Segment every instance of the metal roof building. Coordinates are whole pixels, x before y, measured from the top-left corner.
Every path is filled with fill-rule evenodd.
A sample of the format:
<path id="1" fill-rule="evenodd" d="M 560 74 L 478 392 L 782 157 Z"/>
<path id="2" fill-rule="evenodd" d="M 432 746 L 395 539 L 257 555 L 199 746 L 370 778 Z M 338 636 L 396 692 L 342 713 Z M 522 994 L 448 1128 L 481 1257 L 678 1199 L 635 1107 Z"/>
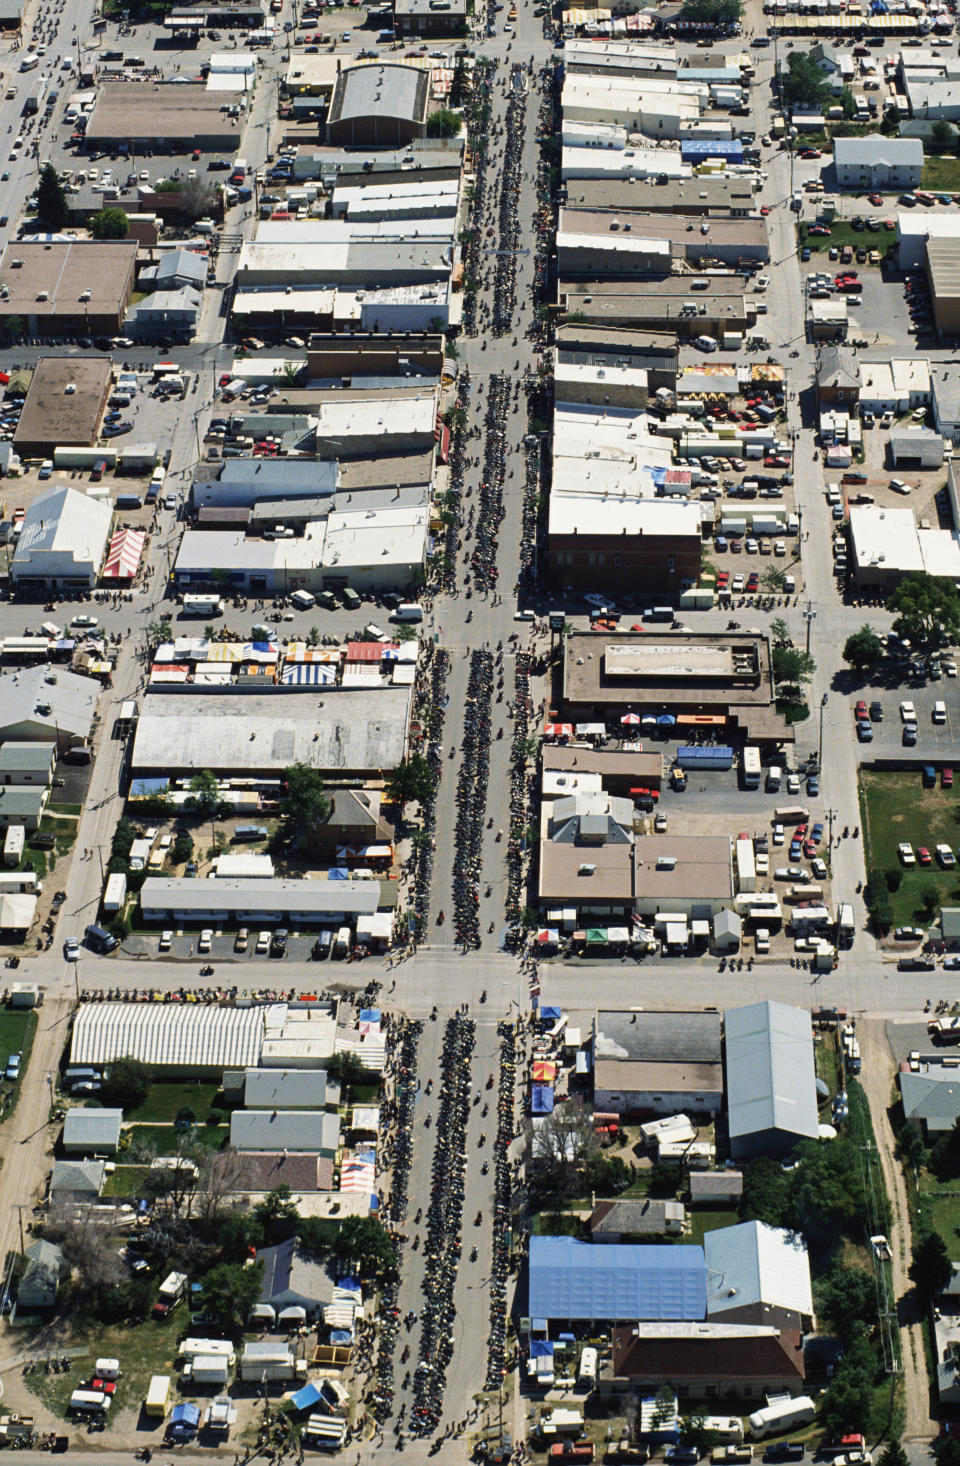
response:
<path id="1" fill-rule="evenodd" d="M 285 1151 L 314 1153 L 327 1158 L 334 1158 L 339 1145 L 340 1124 L 338 1115 L 330 1112 L 261 1110 L 253 1111 L 232 1111 L 230 1133 L 231 1144 L 239 1151 L 279 1152 Z"/>
<path id="2" fill-rule="evenodd" d="M 39 496 L 28 508 L 10 568 L 11 580 L 19 587 L 43 586 L 50 590 L 93 586 L 103 561 L 112 520 L 112 505 L 89 497 L 69 487 L 62 487 Z"/>
<path id="3" fill-rule="evenodd" d="M 173 1004 L 139 1005 L 109 1003 L 86 1003 L 77 1013 L 73 1032 L 70 1061 L 73 1066 L 102 1068 L 118 1057 L 130 1055 L 166 1076 L 182 1075 L 219 1077 L 224 1069 L 254 1067 L 260 1059 L 267 1008 L 228 1008 Z"/>
<path id="4" fill-rule="evenodd" d="M 713 1321 L 776 1325 L 780 1328 L 807 1330 L 813 1317 L 813 1303 L 808 1251 L 802 1234 L 769 1226 L 757 1220 L 741 1224 L 712 1230 L 704 1235 L 704 1249 L 707 1271 L 707 1317 Z"/>
<path id="5" fill-rule="evenodd" d="M 703 1248 L 693 1245 L 611 1244 L 597 1247 L 570 1237 L 532 1236 L 530 1242 L 528 1314 L 534 1319 L 561 1322 L 574 1321 L 703 1320 L 706 1309 L 706 1272 Z"/>
<path id="6" fill-rule="evenodd" d="M 359 915 L 372 915 L 383 906 L 396 904 L 395 883 L 372 880 L 303 880 L 276 878 L 204 879 L 148 877 L 141 890 L 141 912 L 145 921 L 172 921 L 190 923 L 225 921 L 301 922 L 306 924 L 347 922 Z"/>
<path id="7" fill-rule="evenodd" d="M 123 1116 L 121 1108 L 107 1108 L 89 1109 L 75 1108 L 68 1110 L 64 1124 L 62 1143 L 64 1152 L 69 1155 L 85 1154 L 97 1151 L 115 1153 L 118 1149 Z"/>
<path id="8" fill-rule="evenodd" d="M 817 1138 L 818 1122 L 812 1030 L 809 1012 L 775 1002 L 765 1001 L 730 1010 L 725 1013 L 725 1036 L 728 1119 L 731 1153 L 735 1160 L 748 1159 L 759 1154 L 786 1155 L 801 1138 Z"/>
<path id="9" fill-rule="evenodd" d="M 395 146 L 423 136 L 430 99 L 429 76 L 419 68 L 397 64 L 374 63 L 347 68 L 338 77 L 326 124 L 327 142 L 337 145 L 358 145 Z"/>
<path id="10" fill-rule="evenodd" d="M 339 1099 L 339 1087 L 331 1081 L 328 1088 L 327 1072 L 322 1069 L 287 1069 L 253 1068 L 246 1071 L 244 1083 L 244 1104 L 248 1110 L 270 1109 L 291 1110 L 322 1109 L 329 1100 Z"/>

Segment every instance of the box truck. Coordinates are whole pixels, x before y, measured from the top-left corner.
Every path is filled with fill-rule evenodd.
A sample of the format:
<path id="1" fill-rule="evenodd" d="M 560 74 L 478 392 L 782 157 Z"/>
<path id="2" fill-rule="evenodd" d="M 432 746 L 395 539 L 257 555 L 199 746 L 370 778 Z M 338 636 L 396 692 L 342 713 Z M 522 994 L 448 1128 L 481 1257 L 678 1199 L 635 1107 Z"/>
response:
<path id="1" fill-rule="evenodd" d="M 146 1415 L 157 1418 L 163 1418 L 167 1411 L 170 1393 L 170 1377 L 166 1375 L 155 1375 L 151 1377 L 144 1403 L 144 1410 Z"/>
<path id="2" fill-rule="evenodd" d="M 785 1432 L 813 1422 L 816 1415 L 816 1409 L 813 1401 L 808 1395 L 776 1400 L 750 1415 L 748 1423 L 750 1435 L 755 1439 L 761 1439 L 768 1435 Z"/>
<path id="3" fill-rule="evenodd" d="M 5 867 L 12 868 L 18 866 L 23 855 L 25 843 L 25 827 L 21 825 L 11 825 L 8 829 L 5 837 L 3 854 Z"/>

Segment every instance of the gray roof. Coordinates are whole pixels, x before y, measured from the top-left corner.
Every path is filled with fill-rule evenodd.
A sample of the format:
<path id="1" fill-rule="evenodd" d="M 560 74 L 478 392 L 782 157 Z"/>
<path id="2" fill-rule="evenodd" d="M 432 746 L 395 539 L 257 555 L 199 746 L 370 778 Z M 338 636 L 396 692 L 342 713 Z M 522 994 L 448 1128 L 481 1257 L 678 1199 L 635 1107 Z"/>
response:
<path id="1" fill-rule="evenodd" d="M 100 688 L 99 683 L 94 679 L 58 669 L 56 683 L 47 683 L 45 668 L 37 666 L 4 678 L 4 692 L 0 714 L 0 738 L 6 729 L 15 730 L 23 723 L 37 726 L 37 739 L 67 735 L 84 740 L 89 734 Z M 42 704 L 50 706 L 50 713 L 40 713 L 37 707 Z M 29 736 L 31 729 L 19 729 L 19 737 Z"/>
<path id="2" fill-rule="evenodd" d="M 691 1200 L 704 1200 L 719 1196 L 742 1195 L 743 1187 L 743 1174 L 740 1170 L 726 1169 L 720 1171 L 691 1171 L 689 1177 Z"/>
<path id="3" fill-rule="evenodd" d="M 32 821 L 38 820 L 43 811 L 48 792 L 47 786 L 19 785 L 0 786 L 0 815 L 6 824 L 20 820 Z"/>
<path id="4" fill-rule="evenodd" d="M 41 1239 L 26 1247 L 24 1255 L 28 1261 L 18 1289 L 18 1307 L 51 1307 L 55 1301 L 64 1259 L 60 1247 Z"/>
<path id="5" fill-rule="evenodd" d="M 855 352 L 850 348 L 833 344 L 826 344 L 820 348 L 817 360 L 817 381 L 819 387 L 852 388 L 860 388 L 861 378 L 859 363 Z"/>
<path id="6" fill-rule="evenodd" d="M 904 428 L 899 431 L 893 431 L 890 435 L 891 448 L 894 453 L 901 453 L 908 457 L 911 451 L 921 452 L 924 448 L 935 447 L 942 452 L 942 439 L 939 433 L 932 429 L 919 427 L 915 428 Z"/>
<path id="7" fill-rule="evenodd" d="M 719 1013 L 694 1012 L 618 1011 L 599 1011 L 596 1020 L 594 1050 L 596 1058 L 674 1062 L 719 1063 L 721 1056 L 721 1021 Z"/>
<path id="8" fill-rule="evenodd" d="M 349 67 L 339 76 L 328 116 L 328 125 L 346 120 L 373 117 L 410 119 L 419 122 L 425 118 L 428 98 L 428 74 L 417 67 L 378 62 Z"/>
<path id="9" fill-rule="evenodd" d="M 5 773 L 24 772 L 44 773 L 48 771 L 55 757 L 56 746 L 53 742 L 45 743 L 24 742 L 11 740 L 0 745 L 0 771 Z"/>
<path id="10" fill-rule="evenodd" d="M 280 772 L 297 761 L 328 773 L 366 773 L 397 767 L 405 752 L 411 688 L 380 686 L 373 689 L 323 688 L 321 699 L 313 692 L 234 693 L 205 691 L 173 695 L 148 693 L 144 699 L 134 740 L 133 771 L 182 773 L 205 769 L 237 775 L 245 771 Z"/>
<path id="11" fill-rule="evenodd" d="M 210 879 L 147 877 L 141 891 L 141 906 L 146 920 L 157 919 L 157 914 L 174 910 L 201 915 L 214 911 L 239 914 L 254 911 L 283 913 L 298 912 L 372 914 L 383 906 L 395 904 L 396 896 L 387 881 L 272 878 L 267 877 Z"/>
<path id="12" fill-rule="evenodd" d="M 599 1203 L 591 1219 L 591 1236 L 610 1234 L 621 1236 L 660 1235 L 666 1231 L 669 1223 L 675 1228 L 683 1224 L 686 1209 L 681 1202 L 668 1200 L 652 1199 L 648 1197 L 641 1200 L 619 1200 L 611 1203 L 605 1202 Z"/>
<path id="13" fill-rule="evenodd" d="M 819 1126 L 816 1096 L 812 1028 L 809 1012 L 769 1000 L 728 1010 L 725 1015 L 726 1070 L 729 1132 L 731 1139 L 773 1129 L 798 1137 L 817 1138 Z"/>
<path id="14" fill-rule="evenodd" d="M 328 1100 L 328 1084 L 326 1071 L 321 1069 L 302 1070 L 294 1069 L 253 1068 L 245 1070 L 244 1103 L 247 1109 L 291 1109 L 295 1110 L 322 1109 Z"/>
<path id="15" fill-rule="evenodd" d="M 703 1239 L 707 1269 L 707 1318 L 721 1320 L 725 1314 L 754 1304 L 791 1311 L 803 1317 L 813 1315 L 813 1304 L 808 1254 L 804 1236 L 754 1221 L 708 1231 Z"/>
<path id="16" fill-rule="evenodd" d="M 859 165 L 874 166 L 885 163 L 895 167 L 903 167 L 923 163 L 923 147 L 920 138 L 895 138 L 876 133 L 858 137 L 837 137 L 834 141 L 834 160 L 836 166 Z"/>
<path id="17" fill-rule="evenodd" d="M 118 1057 L 129 1055 L 149 1065 L 160 1067 L 178 1066 L 202 1068 L 244 1067 L 258 1063 L 262 1049 L 265 1009 L 261 1007 L 237 1008 L 202 1005 L 93 1002 L 81 1005 L 74 1023 L 70 1057 L 72 1065 L 102 1067 Z M 104 1111 L 76 1111 L 70 1114 L 96 1114 Z"/>
<path id="18" fill-rule="evenodd" d="M 64 1146 L 82 1146 L 95 1150 L 102 1146 L 116 1147 L 119 1142 L 124 1111 L 119 1108 L 71 1108 L 67 1113 L 64 1124 L 63 1139 Z"/>
<path id="19" fill-rule="evenodd" d="M 263 1263 L 263 1281 L 259 1298 L 260 1303 L 273 1303 L 291 1292 L 311 1299 L 320 1307 L 332 1301 L 335 1284 L 326 1267 L 311 1254 L 302 1249 L 295 1237 L 274 1246 L 261 1249 L 258 1253 L 258 1261 Z"/>
<path id="20" fill-rule="evenodd" d="M 193 281 L 202 287 L 206 279 L 207 264 L 205 258 L 194 251 L 182 249 L 172 251 L 164 256 L 157 265 L 155 278 L 158 288 L 171 288 L 179 281 L 189 282 Z"/>
<path id="21" fill-rule="evenodd" d="M 11 570 L 29 575 L 31 556 L 52 553 L 71 554 L 75 563 L 93 562 L 94 570 L 98 570 L 112 519 L 111 505 L 90 497 L 68 486 L 46 491 L 36 498 L 26 511 Z"/>
<path id="22" fill-rule="evenodd" d="M 960 907 L 950 906 L 942 906 L 940 910 L 940 918 L 941 934 L 944 939 L 955 939 L 960 936 Z"/>
<path id="23" fill-rule="evenodd" d="M 931 364 L 931 389 L 939 418 L 945 424 L 953 424 L 960 420 L 960 371 L 954 366 Z"/>
<path id="24" fill-rule="evenodd" d="M 898 1075 L 905 1119 L 909 1121 L 923 1122 L 928 1132 L 941 1132 L 950 1130 L 960 1115 L 960 1071 L 952 1069 L 944 1070 L 931 1069 L 926 1073 L 902 1072 Z"/>
<path id="25" fill-rule="evenodd" d="M 50 1190 L 51 1196 L 64 1192 L 94 1196 L 99 1196 L 103 1185 L 106 1161 L 101 1160 L 56 1160 L 51 1173 Z"/>
<path id="26" fill-rule="evenodd" d="M 309 1111 L 279 1111 L 234 1111 L 231 1116 L 231 1142 L 239 1151 L 299 1151 L 331 1156 L 335 1154 L 339 1143 L 339 1117 L 333 1113 Z"/>

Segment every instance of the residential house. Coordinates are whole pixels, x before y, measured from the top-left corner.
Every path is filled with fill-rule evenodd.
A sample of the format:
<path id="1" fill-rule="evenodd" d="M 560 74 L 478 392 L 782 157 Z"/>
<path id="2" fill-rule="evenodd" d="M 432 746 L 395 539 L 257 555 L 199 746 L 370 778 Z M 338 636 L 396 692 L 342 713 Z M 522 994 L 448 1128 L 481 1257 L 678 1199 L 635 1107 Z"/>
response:
<path id="1" fill-rule="evenodd" d="M 94 1109 L 72 1108 L 67 1111 L 63 1129 L 62 1146 L 65 1155 L 93 1155 L 97 1153 L 116 1154 L 119 1145 L 123 1116 L 122 1108 L 98 1108 Z"/>
<path id="2" fill-rule="evenodd" d="M 641 1236 L 682 1235 L 685 1221 L 685 1208 L 682 1202 L 647 1197 L 636 1200 L 604 1201 L 597 1203 L 590 1218 L 591 1242 L 605 1244 L 625 1242 Z"/>
<path id="3" fill-rule="evenodd" d="M 40 1238 L 25 1249 L 24 1256 L 27 1260 L 27 1266 L 20 1280 L 17 1292 L 16 1312 L 22 1314 L 51 1309 L 55 1304 L 60 1282 L 65 1266 L 63 1254 L 58 1246 Z"/>
<path id="4" fill-rule="evenodd" d="M 258 1251 L 258 1261 L 263 1263 L 263 1280 L 254 1315 L 258 1323 L 281 1323 L 287 1310 L 301 1310 L 309 1322 L 315 1321 L 324 1307 L 333 1301 L 335 1282 L 324 1264 L 302 1247 L 297 1238 L 291 1238 L 277 1245 Z M 299 1317 L 298 1313 L 287 1313 L 287 1319 Z"/>
<path id="5" fill-rule="evenodd" d="M 837 344 L 824 344 L 818 352 L 817 361 L 817 397 L 820 404 L 855 406 L 859 401 L 861 386 L 861 372 L 856 352 L 851 348 Z"/>

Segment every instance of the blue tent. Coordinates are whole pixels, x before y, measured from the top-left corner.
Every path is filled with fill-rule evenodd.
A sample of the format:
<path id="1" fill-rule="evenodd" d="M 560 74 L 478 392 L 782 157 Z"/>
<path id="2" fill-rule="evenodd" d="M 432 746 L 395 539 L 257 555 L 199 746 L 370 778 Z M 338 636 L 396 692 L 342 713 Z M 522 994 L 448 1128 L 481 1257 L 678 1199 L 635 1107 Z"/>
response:
<path id="1" fill-rule="evenodd" d="M 531 1110 L 533 1115 L 546 1115 L 552 1113 L 554 1109 L 554 1089 L 552 1085 L 536 1083 L 531 1085 Z"/>
<path id="2" fill-rule="evenodd" d="M 291 1397 L 291 1403 L 294 1409 L 299 1412 L 306 1411 L 319 1402 L 323 1397 L 321 1387 L 316 1383 L 309 1383 Z"/>
<path id="3" fill-rule="evenodd" d="M 359 1021 L 372 1022 L 379 1022 L 381 1018 L 381 1010 L 374 1008 L 362 1009 L 359 1015 Z"/>
<path id="4" fill-rule="evenodd" d="M 182 1438 L 191 1438 L 199 1431 L 200 1419 L 200 1411 L 197 1405 L 187 1402 L 174 1406 L 169 1427 L 169 1434 Z"/>
<path id="5" fill-rule="evenodd" d="M 328 878 L 332 880 L 346 880 L 350 878 L 350 873 L 347 868 L 339 867 L 335 867 L 328 870 Z"/>
<path id="6" fill-rule="evenodd" d="M 540 1011 L 540 1015 L 543 1020 L 559 1020 L 562 1015 L 562 1008 L 555 1006 L 543 1006 Z"/>
<path id="7" fill-rule="evenodd" d="M 530 1357 L 534 1358 L 543 1357 L 552 1357 L 554 1350 L 553 1342 L 548 1340 L 531 1340 L 530 1345 Z"/>

